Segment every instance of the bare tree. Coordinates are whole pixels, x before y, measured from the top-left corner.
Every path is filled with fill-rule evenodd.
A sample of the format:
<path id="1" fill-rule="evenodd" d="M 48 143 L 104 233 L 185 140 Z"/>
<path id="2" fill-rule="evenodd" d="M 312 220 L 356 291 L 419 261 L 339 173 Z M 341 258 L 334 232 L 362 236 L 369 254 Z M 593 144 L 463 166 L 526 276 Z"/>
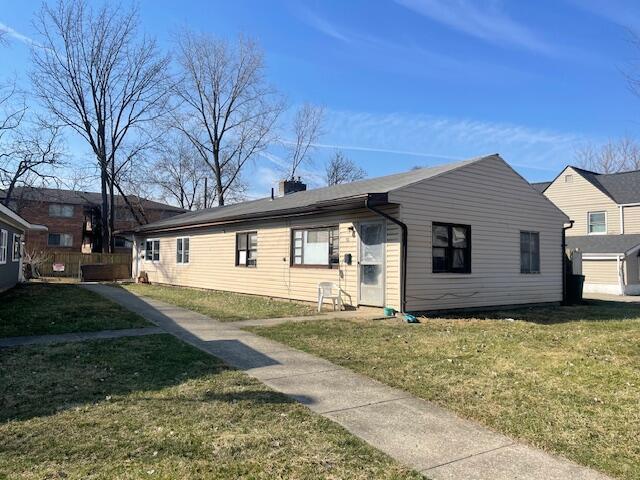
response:
<path id="1" fill-rule="evenodd" d="M 293 127 L 294 138 L 289 147 L 289 158 L 290 162 L 288 174 L 289 178 L 293 179 L 298 168 L 303 164 L 309 161 L 309 155 L 312 148 L 322 134 L 322 125 L 324 117 L 324 108 L 306 103 L 296 112 L 294 120 Z"/>
<path id="2" fill-rule="evenodd" d="M 169 203 L 176 203 L 182 208 L 191 210 L 202 206 L 204 199 L 203 191 L 205 187 L 205 178 L 208 170 L 202 159 L 191 143 L 182 138 L 180 139 L 172 139 L 171 144 L 164 143 L 158 159 L 152 167 L 152 183 L 159 187 L 163 200 Z"/>
<path id="3" fill-rule="evenodd" d="M 616 140 L 611 140 L 602 145 L 587 144 L 580 147 L 575 151 L 575 158 L 579 166 L 588 170 L 595 171 L 601 173 L 614 173 L 640 169 L 640 144 L 632 138 L 626 136 Z"/>
<path id="4" fill-rule="evenodd" d="M 55 173 L 52 167 L 60 165 L 63 150 L 58 127 L 51 128 L 29 115 L 28 108 L 25 101 L 25 95 L 17 89 L 15 81 L 0 86 L 0 186 L 4 188 L 3 202 L 6 206 L 12 201 L 13 193 L 17 186 L 32 185 L 46 178 L 53 179 Z"/>
<path id="5" fill-rule="evenodd" d="M 177 44 L 179 65 L 183 76 L 175 85 L 175 93 L 182 103 L 174 118 L 177 127 L 192 144 L 212 173 L 218 205 L 224 205 L 229 196 L 238 192 L 244 167 L 266 148 L 273 136 L 275 123 L 283 109 L 283 105 L 273 88 L 267 85 L 264 75 L 264 62 L 262 53 L 254 42 L 240 37 L 234 44 L 207 35 L 184 31 L 179 36 Z"/>
<path id="6" fill-rule="evenodd" d="M 327 163 L 325 171 L 327 185 L 330 186 L 340 184 L 347 183 L 366 178 L 366 171 L 353 162 L 353 161 L 345 156 L 342 152 L 338 151 L 334 155 Z"/>
<path id="7" fill-rule="evenodd" d="M 54 6 L 44 4 L 36 19 L 36 26 L 41 36 L 40 45 L 32 49 L 33 65 L 32 80 L 36 94 L 43 105 L 61 124 L 72 129 L 87 141 L 99 168 L 102 198 L 101 215 L 102 249 L 109 252 L 113 250 L 114 190 L 118 190 L 116 174 L 120 164 L 133 158 L 131 151 L 139 148 L 138 140 L 144 127 L 164 113 L 168 94 L 167 73 L 169 57 L 160 55 L 155 41 L 139 35 L 139 22 L 136 10 L 105 2 L 100 8 L 93 9 L 85 0 L 59 0 Z"/>
<path id="8" fill-rule="evenodd" d="M 64 148 L 62 142 L 59 128 L 37 122 L 20 125 L 14 132 L 10 146 L 11 154 L 3 157 L 0 153 L 0 183 L 5 189 L 3 204 L 8 205 L 12 201 L 15 188 L 19 186 L 32 186 L 39 181 L 48 180 L 53 180 L 57 178 L 55 168 L 63 165 Z"/>

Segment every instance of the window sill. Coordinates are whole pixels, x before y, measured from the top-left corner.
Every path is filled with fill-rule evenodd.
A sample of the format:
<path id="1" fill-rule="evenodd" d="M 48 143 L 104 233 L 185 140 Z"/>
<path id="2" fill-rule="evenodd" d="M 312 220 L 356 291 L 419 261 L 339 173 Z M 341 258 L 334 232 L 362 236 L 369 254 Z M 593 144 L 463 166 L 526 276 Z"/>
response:
<path id="1" fill-rule="evenodd" d="M 291 264 L 290 266 L 291 268 L 312 269 L 326 269 L 324 270 L 333 269 L 338 269 L 339 265 L 335 264 L 327 265 L 317 265 L 297 264 Z"/>

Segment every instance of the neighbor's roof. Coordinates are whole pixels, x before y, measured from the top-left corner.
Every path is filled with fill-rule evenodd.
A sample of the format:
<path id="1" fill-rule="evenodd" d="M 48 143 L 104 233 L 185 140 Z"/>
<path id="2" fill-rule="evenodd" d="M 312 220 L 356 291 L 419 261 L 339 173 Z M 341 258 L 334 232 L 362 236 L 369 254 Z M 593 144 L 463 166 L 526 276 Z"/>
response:
<path id="1" fill-rule="evenodd" d="M 537 190 L 542 193 L 552 182 L 536 182 L 530 184 Z"/>
<path id="2" fill-rule="evenodd" d="M 280 215 L 303 210 L 312 211 L 321 207 L 339 204 L 365 197 L 370 194 L 383 194 L 409 185 L 416 182 L 428 179 L 472 163 L 491 158 L 501 158 L 496 154 L 439 166 L 417 169 L 406 172 L 354 182 L 293 193 L 271 199 L 270 197 L 231 205 L 200 210 L 186 213 L 138 227 L 136 231 L 153 231 L 216 223 L 220 223 L 262 217 L 272 215 Z"/>
<path id="3" fill-rule="evenodd" d="M 36 224 L 32 224 L 4 205 L 0 203 L 0 218 L 3 222 L 11 225 L 19 229 L 37 231 L 46 231 L 48 230 L 46 226 Z"/>
<path id="4" fill-rule="evenodd" d="M 608 174 L 602 174 L 572 166 L 572 168 L 595 187 L 609 197 L 618 204 L 640 203 L 640 170 Z M 553 182 L 540 182 L 532 186 L 542 192 Z"/>
<path id="5" fill-rule="evenodd" d="M 632 250 L 640 245 L 640 234 L 624 234 L 620 235 L 597 235 L 575 236 L 566 236 L 566 246 L 572 250 L 578 249 L 583 253 L 606 254 L 624 254 Z"/>
<path id="6" fill-rule="evenodd" d="M 17 187 L 12 195 L 12 199 L 19 200 L 23 199 L 32 201 L 47 202 L 81 205 L 100 205 L 102 201 L 100 192 L 92 192 L 46 188 L 24 187 Z M 159 202 L 142 198 L 135 195 L 127 195 L 132 204 L 136 206 L 140 204 L 143 209 L 154 210 L 160 210 L 180 212 L 186 211 L 181 208 Z M 119 195 L 115 195 L 116 206 L 125 208 L 126 204 L 123 197 Z M 0 189 L 0 198 L 4 198 L 5 192 Z"/>

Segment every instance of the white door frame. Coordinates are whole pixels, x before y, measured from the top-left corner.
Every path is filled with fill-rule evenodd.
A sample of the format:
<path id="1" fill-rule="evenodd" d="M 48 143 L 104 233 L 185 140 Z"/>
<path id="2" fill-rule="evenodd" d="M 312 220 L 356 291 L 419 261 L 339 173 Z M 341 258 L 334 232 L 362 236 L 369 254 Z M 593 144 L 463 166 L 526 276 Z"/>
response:
<path id="1" fill-rule="evenodd" d="M 356 223 L 357 239 L 357 260 L 357 305 L 369 306 L 366 304 L 361 304 L 361 263 L 361 228 L 363 224 L 379 224 L 383 226 L 382 259 L 382 306 L 384 306 L 386 301 L 386 256 L 387 234 L 387 222 L 383 219 L 375 219 L 371 220 L 361 220 Z"/>

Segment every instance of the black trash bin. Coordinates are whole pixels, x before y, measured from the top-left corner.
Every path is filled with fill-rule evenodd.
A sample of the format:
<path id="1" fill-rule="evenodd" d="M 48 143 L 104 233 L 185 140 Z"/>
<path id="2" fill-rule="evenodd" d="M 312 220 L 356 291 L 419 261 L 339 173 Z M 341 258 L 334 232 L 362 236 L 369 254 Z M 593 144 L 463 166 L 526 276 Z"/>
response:
<path id="1" fill-rule="evenodd" d="M 584 275 L 569 274 L 567 280 L 567 302 L 571 304 L 577 304 L 582 303 L 583 295 L 583 289 L 585 277 Z"/>

